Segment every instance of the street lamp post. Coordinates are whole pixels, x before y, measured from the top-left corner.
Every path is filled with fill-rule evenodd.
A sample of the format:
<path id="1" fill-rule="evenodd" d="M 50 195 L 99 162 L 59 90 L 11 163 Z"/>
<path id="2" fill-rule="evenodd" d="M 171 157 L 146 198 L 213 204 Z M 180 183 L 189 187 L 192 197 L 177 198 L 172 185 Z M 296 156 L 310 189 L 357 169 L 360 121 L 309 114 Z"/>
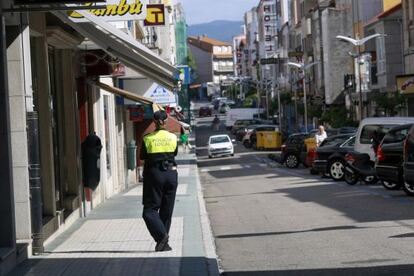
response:
<path id="1" fill-rule="evenodd" d="M 313 66 L 319 63 L 320 62 L 315 62 L 307 64 L 300 63 L 288 62 L 287 64 L 290 66 L 292 66 L 297 68 L 304 72 L 303 84 L 304 102 L 304 121 L 305 131 L 307 134 L 308 130 L 308 126 L 307 109 L 307 100 L 306 81 L 306 71 L 312 67 Z"/>
<path id="2" fill-rule="evenodd" d="M 337 35 L 336 38 L 350 43 L 356 47 L 357 51 L 358 72 L 359 92 L 358 90 L 359 96 L 359 119 L 361 120 L 364 118 L 363 109 L 362 84 L 361 67 L 360 61 L 361 51 L 361 46 L 365 44 L 368 41 L 374 38 L 385 36 L 387 35 L 383 34 L 379 34 L 378 33 L 365 37 L 361 39 L 357 36 L 356 39 L 346 36 L 341 35 Z"/>

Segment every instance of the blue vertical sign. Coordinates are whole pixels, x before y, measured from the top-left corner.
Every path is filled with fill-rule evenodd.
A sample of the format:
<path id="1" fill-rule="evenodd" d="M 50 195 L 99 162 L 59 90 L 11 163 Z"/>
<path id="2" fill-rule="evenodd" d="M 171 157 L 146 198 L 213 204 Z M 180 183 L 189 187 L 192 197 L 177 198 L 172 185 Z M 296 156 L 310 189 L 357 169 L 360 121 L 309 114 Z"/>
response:
<path id="1" fill-rule="evenodd" d="M 177 78 L 182 81 L 182 85 L 189 85 L 191 82 L 191 69 L 189 66 L 185 65 L 181 65 L 177 66 L 177 68 L 179 71 L 180 76 Z"/>

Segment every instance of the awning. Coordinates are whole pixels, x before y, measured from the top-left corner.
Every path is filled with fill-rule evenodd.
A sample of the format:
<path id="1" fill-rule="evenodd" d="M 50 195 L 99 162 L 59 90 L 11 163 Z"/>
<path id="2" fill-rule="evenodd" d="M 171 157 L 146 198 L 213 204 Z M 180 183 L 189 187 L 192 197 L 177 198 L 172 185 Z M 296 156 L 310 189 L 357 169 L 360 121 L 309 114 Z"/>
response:
<path id="1" fill-rule="evenodd" d="M 94 82 L 90 81 L 91 84 L 96 86 L 106 91 L 136 102 L 149 105 L 153 105 L 152 106 L 154 112 L 158 110 L 163 110 L 163 108 L 157 104 L 152 101 L 151 99 L 141 96 L 137 95 L 134 93 L 115 87 L 99 82 Z"/>
<path id="2" fill-rule="evenodd" d="M 75 22 L 75 19 L 70 18 L 67 12 L 63 11 L 54 11 L 53 14 L 84 36 L 88 38 L 109 54 L 119 59 L 122 63 L 146 77 L 147 77 L 171 90 L 174 88 L 178 74 L 177 69 L 154 53 L 149 49 L 137 41 L 132 37 L 106 22 L 89 13 L 88 11 L 78 10 L 76 11 L 90 21 L 87 23 Z"/>

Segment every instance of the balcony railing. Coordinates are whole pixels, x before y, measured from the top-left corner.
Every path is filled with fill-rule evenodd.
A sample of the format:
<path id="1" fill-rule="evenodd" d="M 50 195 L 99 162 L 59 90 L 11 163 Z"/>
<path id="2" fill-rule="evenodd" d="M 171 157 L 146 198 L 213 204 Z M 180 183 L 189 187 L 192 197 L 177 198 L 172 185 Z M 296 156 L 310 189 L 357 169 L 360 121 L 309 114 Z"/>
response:
<path id="1" fill-rule="evenodd" d="M 219 67 L 214 67 L 214 70 L 217 71 L 222 72 L 226 72 L 233 71 L 234 67 L 233 69 L 233 66 L 217 66 Z"/>

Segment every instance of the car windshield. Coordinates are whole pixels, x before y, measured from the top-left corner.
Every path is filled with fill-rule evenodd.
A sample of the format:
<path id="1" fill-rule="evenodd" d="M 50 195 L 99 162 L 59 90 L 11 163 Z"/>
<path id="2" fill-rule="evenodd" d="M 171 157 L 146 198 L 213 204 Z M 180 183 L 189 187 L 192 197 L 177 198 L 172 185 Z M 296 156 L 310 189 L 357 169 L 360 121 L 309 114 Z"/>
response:
<path id="1" fill-rule="evenodd" d="M 342 136 L 338 137 L 333 137 L 329 138 L 329 137 L 322 142 L 321 146 L 338 146 L 345 142 L 349 137 L 345 137 Z"/>
<path id="2" fill-rule="evenodd" d="M 230 142 L 229 137 L 225 136 L 220 136 L 218 137 L 212 137 L 210 140 L 210 144 L 212 144 L 225 143 Z"/>
<path id="3" fill-rule="evenodd" d="M 360 139 L 360 143 L 363 144 L 372 144 L 372 139 L 376 138 L 373 136 L 377 135 L 379 136 L 379 140 L 381 140 L 390 129 L 396 126 L 397 125 L 366 125 L 362 130 Z"/>
<path id="4" fill-rule="evenodd" d="M 341 147 L 354 147 L 355 143 L 355 139 L 356 137 L 354 136 L 350 138 L 341 145 Z"/>

